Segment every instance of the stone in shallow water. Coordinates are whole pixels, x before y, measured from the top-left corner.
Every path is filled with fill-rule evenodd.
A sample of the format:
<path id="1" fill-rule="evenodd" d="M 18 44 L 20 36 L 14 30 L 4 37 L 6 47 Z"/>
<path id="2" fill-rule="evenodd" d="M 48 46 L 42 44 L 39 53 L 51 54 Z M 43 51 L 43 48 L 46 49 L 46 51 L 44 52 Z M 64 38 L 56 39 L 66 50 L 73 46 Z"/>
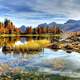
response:
<path id="1" fill-rule="evenodd" d="M 54 68 L 57 69 L 63 69 L 65 64 L 64 60 L 59 58 L 55 58 L 53 61 L 53 63 L 52 63 Z"/>

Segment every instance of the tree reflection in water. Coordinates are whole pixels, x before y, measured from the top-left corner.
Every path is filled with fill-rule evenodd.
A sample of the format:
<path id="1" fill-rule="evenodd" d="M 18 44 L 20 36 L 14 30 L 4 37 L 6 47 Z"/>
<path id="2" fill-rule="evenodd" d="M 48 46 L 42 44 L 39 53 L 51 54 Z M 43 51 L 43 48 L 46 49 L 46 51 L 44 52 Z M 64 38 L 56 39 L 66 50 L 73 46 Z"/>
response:
<path id="1" fill-rule="evenodd" d="M 1 41 L 1 45 L 0 45 L 2 47 L 2 51 L 4 54 L 7 54 L 7 53 L 14 53 L 14 54 L 19 54 L 19 53 L 25 54 L 26 53 L 26 54 L 35 54 L 41 52 L 46 44 L 46 43 L 48 43 L 49 41 L 48 40 L 50 39 L 46 37 L 46 38 L 43 37 L 36 37 L 36 36 L 33 37 L 32 36 L 27 36 L 27 37 L 20 37 L 20 36 L 16 36 L 16 37 L 2 37 L 2 38 L 0 38 L 0 41 Z M 19 42 L 22 43 L 23 45 L 20 45 L 19 43 L 17 45 L 15 45 L 16 42 Z M 46 39 L 44 40 L 44 39 Z M 40 45 L 40 44 L 42 44 Z M 40 41 L 39 41 L 40 40 Z M 28 44 L 27 44 L 28 43 Z M 42 46 L 41 46 L 42 45 Z"/>

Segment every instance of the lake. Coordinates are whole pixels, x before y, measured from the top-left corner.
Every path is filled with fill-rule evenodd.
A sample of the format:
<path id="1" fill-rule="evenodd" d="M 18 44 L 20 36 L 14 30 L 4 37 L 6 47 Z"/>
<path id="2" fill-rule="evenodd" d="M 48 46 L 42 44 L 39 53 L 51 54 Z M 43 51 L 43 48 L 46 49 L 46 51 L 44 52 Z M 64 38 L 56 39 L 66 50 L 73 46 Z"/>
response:
<path id="1" fill-rule="evenodd" d="M 28 50 L 23 50 L 24 48 L 23 46 L 19 48 L 17 48 L 18 47 L 22 45 L 26 44 L 29 46 L 29 44 L 32 46 L 34 47 L 35 45 L 31 44 L 32 42 L 42 40 L 47 40 L 51 42 L 49 43 L 57 43 L 59 38 L 60 37 L 47 37 L 29 36 L 23 37 L 18 36 L 14 37 L 1 37 L 0 40 L 0 79 L 5 78 L 7 78 L 9 80 L 17 80 L 15 79 L 22 80 L 80 80 L 80 53 L 78 52 L 73 51 L 69 53 L 65 50 L 61 49 L 53 49 L 52 47 L 46 46 L 44 48 L 42 44 L 42 48 L 41 46 L 39 50 L 37 48 L 33 49 L 32 48 L 31 46 L 30 50 L 28 47 Z M 13 49 L 13 47 L 14 49 L 16 44 L 17 46 L 16 48 L 19 50 Z M 27 44 L 28 42 L 30 43 L 28 44 Z M 38 46 L 37 43 L 36 46 Z M 45 45 L 48 43 L 44 44 Z"/>

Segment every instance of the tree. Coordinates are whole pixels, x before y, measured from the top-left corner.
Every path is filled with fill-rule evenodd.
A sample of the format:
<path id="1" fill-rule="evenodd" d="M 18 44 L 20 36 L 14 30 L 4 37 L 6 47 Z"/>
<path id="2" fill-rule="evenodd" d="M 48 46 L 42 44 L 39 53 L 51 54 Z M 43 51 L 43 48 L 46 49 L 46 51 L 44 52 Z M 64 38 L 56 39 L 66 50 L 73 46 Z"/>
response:
<path id="1" fill-rule="evenodd" d="M 4 24 L 5 29 L 8 25 L 10 21 L 11 20 L 5 19 Z"/>
<path id="2" fill-rule="evenodd" d="M 31 26 L 26 28 L 26 32 L 24 33 L 31 34 L 33 33 L 33 30 Z"/>

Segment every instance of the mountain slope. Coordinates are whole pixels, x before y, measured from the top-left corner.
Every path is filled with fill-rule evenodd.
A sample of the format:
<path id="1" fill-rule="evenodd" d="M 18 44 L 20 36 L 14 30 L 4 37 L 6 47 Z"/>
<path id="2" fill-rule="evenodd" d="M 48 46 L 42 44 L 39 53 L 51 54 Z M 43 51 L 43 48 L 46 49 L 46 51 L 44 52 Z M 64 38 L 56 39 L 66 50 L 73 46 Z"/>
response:
<path id="1" fill-rule="evenodd" d="M 24 32 L 26 31 L 26 26 L 24 25 L 23 24 L 20 28 L 21 32 L 25 33 Z"/>
<path id="2" fill-rule="evenodd" d="M 63 30 L 66 31 L 80 31 L 80 20 L 68 20 L 67 22 L 63 24 Z"/>

